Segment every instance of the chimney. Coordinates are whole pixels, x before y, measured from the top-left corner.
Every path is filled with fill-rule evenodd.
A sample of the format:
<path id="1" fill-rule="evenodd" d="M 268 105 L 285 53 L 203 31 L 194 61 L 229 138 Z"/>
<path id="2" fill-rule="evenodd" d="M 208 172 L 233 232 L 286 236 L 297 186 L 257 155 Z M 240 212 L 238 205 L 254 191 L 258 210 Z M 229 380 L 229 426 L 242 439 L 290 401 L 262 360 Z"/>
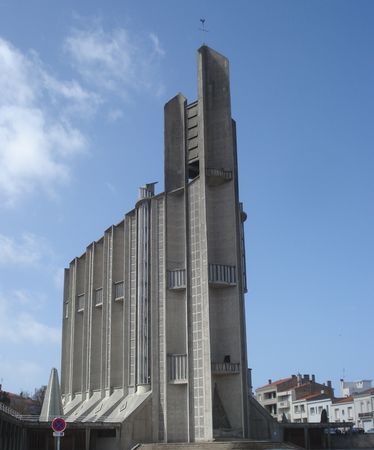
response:
<path id="1" fill-rule="evenodd" d="M 312 381 L 314 384 L 315 382 L 315 374 L 313 374 L 311 375 Z"/>
<path id="2" fill-rule="evenodd" d="M 272 380 L 270 379 L 268 379 L 268 384 L 271 384 L 272 382 Z"/>
<path id="3" fill-rule="evenodd" d="M 332 382 L 329 380 L 327 380 L 327 386 L 330 388 L 332 388 Z"/>
<path id="4" fill-rule="evenodd" d="M 308 382 L 310 378 L 309 379 L 309 374 L 304 374 L 303 376 L 304 380 Z"/>
<path id="5" fill-rule="evenodd" d="M 296 377 L 295 373 L 294 375 L 293 373 L 291 376 L 292 379 L 295 379 Z"/>

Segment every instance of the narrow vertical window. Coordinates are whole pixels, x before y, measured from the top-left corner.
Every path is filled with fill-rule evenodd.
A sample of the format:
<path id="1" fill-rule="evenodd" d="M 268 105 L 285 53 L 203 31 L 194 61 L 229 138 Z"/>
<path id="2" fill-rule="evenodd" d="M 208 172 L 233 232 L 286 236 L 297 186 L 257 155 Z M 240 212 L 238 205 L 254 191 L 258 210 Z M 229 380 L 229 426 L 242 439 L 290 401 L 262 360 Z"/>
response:
<path id="1" fill-rule="evenodd" d="M 67 319 L 69 318 L 69 303 L 68 301 L 64 303 L 64 318 Z"/>
<path id="2" fill-rule="evenodd" d="M 78 312 L 82 312 L 84 311 L 85 301 L 85 293 L 78 295 L 77 300 L 77 310 Z"/>
<path id="3" fill-rule="evenodd" d="M 119 281 L 119 282 L 114 283 L 114 300 L 118 300 L 123 299 L 124 295 L 124 285 L 123 281 Z"/>
<path id="4" fill-rule="evenodd" d="M 99 288 L 95 290 L 95 306 L 97 307 L 102 306 L 103 302 L 103 289 L 101 288 Z"/>

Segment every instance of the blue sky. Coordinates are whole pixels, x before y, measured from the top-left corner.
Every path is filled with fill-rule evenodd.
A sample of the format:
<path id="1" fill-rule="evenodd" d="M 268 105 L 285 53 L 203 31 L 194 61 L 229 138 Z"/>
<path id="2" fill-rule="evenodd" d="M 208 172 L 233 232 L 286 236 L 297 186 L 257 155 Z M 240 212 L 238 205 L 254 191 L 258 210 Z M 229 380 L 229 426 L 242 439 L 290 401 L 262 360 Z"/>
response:
<path id="1" fill-rule="evenodd" d="M 139 185 L 159 179 L 158 190 L 163 190 L 163 104 L 180 91 L 191 101 L 196 98 L 196 50 L 202 43 L 199 18 L 206 17 L 206 43 L 230 58 L 233 117 L 237 120 L 240 194 L 247 213 L 246 238 L 249 291 L 246 297 L 248 356 L 255 387 L 294 373 L 315 373 L 318 381 L 332 380 L 338 394 L 338 380 L 344 375 L 346 379 L 374 378 L 374 361 L 372 357 L 374 302 L 374 178 L 374 84 L 374 2 L 362 0 L 253 0 L 219 1 L 215 0 L 101 1 L 0 0 L 0 378 L 8 391 L 31 390 L 47 382 L 51 366 L 60 367 L 60 345 L 63 267 L 134 206 Z"/>

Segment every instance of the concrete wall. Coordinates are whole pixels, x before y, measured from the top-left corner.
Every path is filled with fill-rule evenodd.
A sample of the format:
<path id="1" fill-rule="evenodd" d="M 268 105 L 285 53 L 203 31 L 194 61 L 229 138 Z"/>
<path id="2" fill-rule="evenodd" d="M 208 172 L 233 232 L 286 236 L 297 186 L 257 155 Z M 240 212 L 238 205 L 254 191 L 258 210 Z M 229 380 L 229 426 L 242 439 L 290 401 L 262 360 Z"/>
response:
<path id="1" fill-rule="evenodd" d="M 370 449 L 374 448 L 374 434 L 354 434 L 350 436 L 348 435 L 331 435 L 331 448 L 337 449 L 341 449 L 364 448 Z"/>

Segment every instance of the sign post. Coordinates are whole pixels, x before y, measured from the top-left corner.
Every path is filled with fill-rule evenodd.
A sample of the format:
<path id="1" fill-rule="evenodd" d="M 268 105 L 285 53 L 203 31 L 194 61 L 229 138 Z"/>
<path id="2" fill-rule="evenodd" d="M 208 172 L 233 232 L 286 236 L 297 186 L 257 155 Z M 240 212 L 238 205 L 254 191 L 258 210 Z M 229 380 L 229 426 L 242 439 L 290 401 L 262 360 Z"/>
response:
<path id="1" fill-rule="evenodd" d="M 59 417 L 56 417 L 52 422 L 51 426 L 53 431 L 53 435 L 56 439 L 57 445 L 57 450 L 60 450 L 60 438 L 64 436 L 64 432 L 66 428 L 66 423 L 64 419 Z"/>

